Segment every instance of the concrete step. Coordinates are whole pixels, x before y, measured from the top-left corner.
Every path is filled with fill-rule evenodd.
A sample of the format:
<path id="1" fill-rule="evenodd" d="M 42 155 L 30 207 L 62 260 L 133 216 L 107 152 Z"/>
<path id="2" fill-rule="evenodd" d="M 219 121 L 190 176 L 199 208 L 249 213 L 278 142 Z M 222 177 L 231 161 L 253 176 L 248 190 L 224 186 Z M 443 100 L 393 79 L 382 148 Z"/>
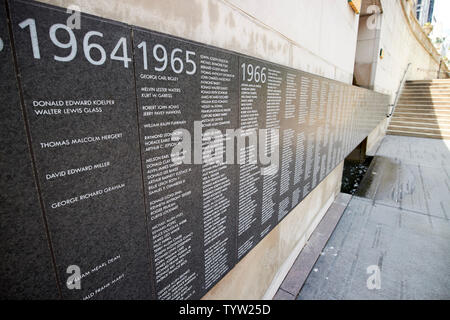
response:
<path id="1" fill-rule="evenodd" d="M 402 103 L 398 103 L 396 109 L 405 108 L 427 109 L 436 110 L 450 110 L 450 105 L 442 105 L 422 104 Z"/>
<path id="2" fill-rule="evenodd" d="M 430 101 L 447 102 L 450 104 L 450 97 L 448 96 L 444 96 L 440 97 L 436 96 L 432 96 L 428 95 L 429 96 L 421 95 L 415 96 L 405 95 L 401 95 L 398 101 L 403 100 L 422 101 L 422 100 L 426 101 Z"/>
<path id="3" fill-rule="evenodd" d="M 427 105 L 432 106 L 436 105 L 445 106 L 449 106 L 450 108 L 450 101 L 437 101 L 421 99 L 409 99 L 407 100 L 403 99 L 399 99 L 398 102 L 398 104 L 402 104 L 421 105 Z"/>
<path id="4" fill-rule="evenodd" d="M 450 115 L 450 108 L 448 109 L 421 108 L 407 107 L 400 107 L 398 105 L 394 112 L 414 113 L 428 113 L 438 115 L 442 115 L 447 116 L 445 115 Z"/>
<path id="5" fill-rule="evenodd" d="M 416 89 L 406 88 L 406 87 L 402 90 L 402 94 L 422 94 L 429 95 L 442 94 L 446 94 L 450 93 L 450 90 L 442 89 Z"/>
<path id="6" fill-rule="evenodd" d="M 418 93 L 414 91 L 410 93 L 408 92 L 402 92 L 401 97 L 406 99 L 425 98 L 429 99 L 438 98 L 445 98 L 449 100 L 450 100 L 450 90 L 445 93 L 431 93 L 433 94 L 427 93 Z"/>
<path id="7" fill-rule="evenodd" d="M 390 135 L 395 135 L 406 136 L 417 137 L 428 138 L 441 139 L 450 140 L 450 135 L 435 134 L 431 134 L 418 132 L 408 132 L 396 130 L 387 130 L 387 134 Z"/>
<path id="8" fill-rule="evenodd" d="M 434 134 L 449 135 L 450 137 L 450 130 L 443 129 L 439 128 L 435 128 L 415 127 L 407 125 L 395 125 L 390 124 L 388 128 L 388 130 L 402 131 L 405 132 L 417 132 L 430 134 Z"/>
<path id="9" fill-rule="evenodd" d="M 444 82 L 426 83 L 425 83 L 407 82 L 406 81 L 405 86 L 410 87 L 435 87 L 446 86 L 450 86 L 450 82 Z"/>
<path id="10" fill-rule="evenodd" d="M 440 83 L 419 83 L 405 82 L 405 87 L 413 87 L 418 88 L 420 87 L 427 88 L 435 86 L 450 86 L 450 83 L 444 83 L 446 82 Z"/>
<path id="11" fill-rule="evenodd" d="M 438 102 L 433 102 L 417 101 L 407 102 L 403 101 L 399 101 L 396 106 L 404 106 L 414 108 L 431 108 L 435 107 L 441 109 L 449 109 L 450 111 L 450 103 L 446 104 Z"/>
<path id="12" fill-rule="evenodd" d="M 446 120 L 450 120 L 450 115 L 444 114 L 437 114 L 433 112 L 425 112 L 427 113 L 421 112 L 423 113 L 415 112 L 404 112 L 396 110 L 395 109 L 394 116 L 397 117 L 417 117 L 425 119 L 433 119 Z"/>
<path id="13" fill-rule="evenodd" d="M 446 83 L 450 84 L 450 79 L 434 79 L 432 80 L 406 80 L 405 83 L 408 84 L 421 84 L 438 83 Z"/>
<path id="14" fill-rule="evenodd" d="M 417 122 L 424 122 L 432 124 L 438 124 L 446 126 L 446 125 L 450 125 L 450 119 L 445 119 L 442 117 L 439 118 L 433 117 L 424 118 L 424 117 L 413 114 L 409 116 L 405 116 L 397 114 L 394 113 L 394 114 L 391 121 L 397 121 L 406 122 L 410 121 Z"/>
<path id="15" fill-rule="evenodd" d="M 395 119 L 393 118 L 390 123 L 389 126 L 404 126 L 411 127 L 424 128 L 441 130 L 450 131 L 450 122 L 446 124 L 439 123 L 434 121 L 420 121 L 420 119 L 416 120 L 403 120 Z"/>
<path id="16" fill-rule="evenodd" d="M 388 127 L 387 134 L 440 139 L 450 139 L 450 79 L 443 80 L 407 81 L 401 95 L 391 120 Z"/>
<path id="17" fill-rule="evenodd" d="M 436 90 L 447 90 L 440 87 L 446 87 L 450 86 L 450 84 L 429 85 L 419 85 L 405 84 L 403 88 L 403 89 L 414 90 L 422 90 L 427 91 L 431 89 Z"/>
<path id="18" fill-rule="evenodd" d="M 419 109 L 423 110 L 425 112 L 432 112 L 445 113 L 449 111 L 450 111 L 450 106 L 438 105 L 424 105 L 404 104 L 398 104 L 395 110 L 399 110 L 410 109 L 414 111 L 418 110 Z"/>
<path id="19" fill-rule="evenodd" d="M 420 99 L 437 100 L 450 101 L 450 89 L 448 93 L 448 94 L 435 95 L 433 94 L 404 94 L 406 93 L 401 94 L 399 98 L 402 99 Z"/>
<path id="20" fill-rule="evenodd" d="M 436 120 L 437 121 L 441 120 L 443 121 L 445 120 L 450 121 L 450 113 L 444 114 L 440 113 L 426 112 L 428 113 L 422 112 L 417 112 L 411 111 L 413 112 L 407 112 L 403 110 L 397 110 L 393 113 L 395 117 L 403 117 L 407 118 L 416 117 L 418 118 L 423 117 L 424 121 Z"/>
<path id="21" fill-rule="evenodd" d="M 433 80 L 406 81 L 395 111 L 388 128 L 387 134 L 441 139 L 450 139 L 450 79 L 437 79 Z"/>
<path id="22" fill-rule="evenodd" d="M 428 80 L 408 80 L 404 82 L 406 83 L 450 83 L 450 79 L 432 79 Z"/>
<path id="23" fill-rule="evenodd" d="M 450 85 L 445 84 L 439 85 L 415 85 L 409 84 L 404 86 L 405 89 L 411 89 L 430 90 L 448 90 L 450 89 Z"/>

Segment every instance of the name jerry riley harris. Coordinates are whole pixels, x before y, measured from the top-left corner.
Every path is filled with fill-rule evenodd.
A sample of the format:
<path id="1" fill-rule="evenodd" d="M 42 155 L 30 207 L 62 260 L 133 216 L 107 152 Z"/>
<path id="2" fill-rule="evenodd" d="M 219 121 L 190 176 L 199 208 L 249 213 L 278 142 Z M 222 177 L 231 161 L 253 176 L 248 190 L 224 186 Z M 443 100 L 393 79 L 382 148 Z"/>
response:
<path id="1" fill-rule="evenodd" d="M 240 165 L 253 164 L 258 164 L 262 166 L 261 171 L 261 175 L 268 175 L 275 174 L 279 169 L 279 129 L 226 129 L 224 134 L 219 129 L 210 128 L 202 132 L 202 121 L 194 121 L 194 135 L 193 144 L 191 133 L 186 129 L 177 129 L 170 134 L 171 144 L 173 147 L 171 154 L 171 159 L 174 164 L 235 164 L 235 158 L 237 158 L 236 163 Z M 194 147 L 192 156 L 192 144 Z M 234 156 L 237 149 L 237 157 Z"/>

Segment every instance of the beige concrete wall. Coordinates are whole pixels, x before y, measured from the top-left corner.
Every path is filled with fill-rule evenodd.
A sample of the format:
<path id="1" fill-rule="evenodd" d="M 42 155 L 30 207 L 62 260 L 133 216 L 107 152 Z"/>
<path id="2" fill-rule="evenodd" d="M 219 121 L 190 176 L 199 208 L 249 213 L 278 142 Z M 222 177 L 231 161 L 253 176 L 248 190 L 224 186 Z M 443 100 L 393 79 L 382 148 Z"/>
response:
<path id="1" fill-rule="evenodd" d="M 376 72 L 374 83 L 374 90 L 391 95 L 393 100 L 401 79 L 408 63 L 412 63 L 406 76 L 407 80 L 419 80 L 436 78 L 439 67 L 439 56 L 436 50 L 423 32 L 410 11 L 410 1 L 402 0 L 397 1 L 387 0 L 381 0 L 383 11 L 381 18 L 380 41 L 379 48 L 383 48 L 384 52 L 384 59 L 377 59 Z"/>
<path id="2" fill-rule="evenodd" d="M 370 16 L 362 16 L 360 20 L 355 65 L 355 76 L 359 85 L 390 95 L 393 103 L 395 95 L 408 63 L 412 63 L 406 76 L 406 80 L 436 79 L 440 63 L 440 56 L 418 23 L 411 8 L 411 1 L 403 0 L 394 1 L 388 0 L 378 0 L 383 11 Z M 380 59 L 380 49 L 384 50 L 384 57 Z M 366 6 L 373 1 L 365 0 Z"/>
<path id="3" fill-rule="evenodd" d="M 358 17 L 345 1 L 317 0 L 285 0 L 281 1 L 261 0 L 99 0 L 38 0 L 42 2 L 64 7 L 71 4 L 79 6 L 83 12 L 178 36 L 257 57 L 351 84 L 352 80 L 358 21 Z"/>
<path id="4" fill-rule="evenodd" d="M 380 30 L 376 28 L 369 28 L 373 23 L 370 19 L 374 20 L 374 16 L 365 16 L 360 18 L 360 21 L 358 29 L 358 35 L 356 52 L 354 74 L 357 85 L 370 89 L 373 89 L 373 84 L 375 80 L 377 65 L 379 57 Z M 377 19 L 380 19 L 380 14 L 377 14 Z"/>
<path id="5" fill-rule="evenodd" d="M 382 139 L 386 134 L 387 129 L 389 122 L 389 118 L 386 118 L 386 119 L 379 123 L 379 125 L 368 135 L 367 139 L 366 154 L 371 156 L 375 155 L 376 150 L 378 147 Z"/>

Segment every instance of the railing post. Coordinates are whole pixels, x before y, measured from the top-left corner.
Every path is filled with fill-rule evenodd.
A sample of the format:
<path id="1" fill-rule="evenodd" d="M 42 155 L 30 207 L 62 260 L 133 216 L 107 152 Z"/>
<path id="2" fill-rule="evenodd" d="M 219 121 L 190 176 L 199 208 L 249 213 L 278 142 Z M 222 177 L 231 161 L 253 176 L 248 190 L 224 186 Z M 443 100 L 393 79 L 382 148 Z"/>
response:
<path id="1" fill-rule="evenodd" d="M 398 89 L 396 93 L 396 96 L 394 100 L 394 103 L 390 105 L 391 107 L 389 114 L 385 115 L 389 118 L 391 117 L 395 110 L 398 100 L 400 93 L 402 90 L 407 72 L 411 64 L 409 62 L 405 70 L 399 85 Z"/>

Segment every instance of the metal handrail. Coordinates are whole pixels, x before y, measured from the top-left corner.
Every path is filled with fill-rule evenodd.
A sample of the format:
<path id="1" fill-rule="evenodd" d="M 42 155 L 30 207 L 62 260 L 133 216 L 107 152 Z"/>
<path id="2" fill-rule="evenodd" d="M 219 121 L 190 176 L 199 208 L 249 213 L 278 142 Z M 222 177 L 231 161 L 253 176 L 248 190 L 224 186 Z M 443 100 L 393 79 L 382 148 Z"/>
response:
<path id="1" fill-rule="evenodd" d="M 390 117 L 391 117 L 394 112 L 398 102 L 399 96 L 403 88 L 407 72 L 411 64 L 409 62 L 405 70 L 399 85 L 399 87 L 396 93 L 396 96 L 393 104 L 390 104 L 391 110 L 389 114 L 387 114 L 388 119 Z"/>

